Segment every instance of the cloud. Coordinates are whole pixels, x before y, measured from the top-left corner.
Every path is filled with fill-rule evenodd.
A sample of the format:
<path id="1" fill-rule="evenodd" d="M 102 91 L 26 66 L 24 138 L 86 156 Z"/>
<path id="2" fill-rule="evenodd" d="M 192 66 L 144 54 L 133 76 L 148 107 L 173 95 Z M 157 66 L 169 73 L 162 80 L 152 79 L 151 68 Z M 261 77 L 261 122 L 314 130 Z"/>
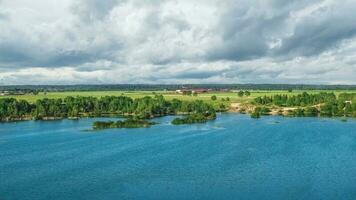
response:
<path id="1" fill-rule="evenodd" d="M 103 20 L 105 17 L 109 15 L 111 11 L 117 4 L 125 2 L 121 0 L 107 0 L 103 1 L 93 0 L 81 0 L 74 2 L 71 8 L 71 9 L 74 15 L 78 15 L 82 21 L 90 23 L 91 22 L 98 20 Z"/>
<path id="2" fill-rule="evenodd" d="M 355 57 L 356 45 L 356 14 L 352 10 L 356 5 L 353 0 L 338 1 L 334 0 L 294 0 L 290 1 L 276 0 L 229 0 L 225 1 L 213 0 L 197 0 L 193 2 L 189 0 L 150 0 L 146 1 L 132 0 L 109 0 L 105 1 L 93 0 L 65 0 L 58 2 L 43 0 L 30 1 L 24 0 L 0 0 L 0 76 L 3 84 L 52 83 L 170 83 L 260 83 L 267 82 L 300 83 L 304 81 L 310 83 L 356 83 Z M 55 74 L 64 78 L 52 80 Z"/>
<path id="3" fill-rule="evenodd" d="M 321 5 L 317 6 L 303 14 L 304 13 L 297 13 L 291 16 L 296 17 L 296 21 L 293 34 L 284 38 L 281 46 L 277 51 L 278 54 L 296 56 L 314 56 L 332 48 L 337 48 L 340 43 L 341 42 L 347 39 L 352 39 L 356 34 L 356 23 L 355 19 L 356 15 L 353 9 L 356 5 L 355 1 L 350 1 L 346 0 L 341 2 L 331 1 L 327 1 Z"/>
<path id="4" fill-rule="evenodd" d="M 8 18 L 8 17 L 5 13 L 1 13 L 0 11 L 0 20 L 7 20 Z"/>

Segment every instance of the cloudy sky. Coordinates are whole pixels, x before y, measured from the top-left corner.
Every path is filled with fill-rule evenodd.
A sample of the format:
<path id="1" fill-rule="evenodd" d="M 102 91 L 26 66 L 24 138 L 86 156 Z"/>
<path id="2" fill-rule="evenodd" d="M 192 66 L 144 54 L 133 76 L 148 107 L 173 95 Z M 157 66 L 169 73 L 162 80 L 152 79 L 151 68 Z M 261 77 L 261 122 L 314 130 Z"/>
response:
<path id="1" fill-rule="evenodd" d="M 356 84 L 356 0 L 192 0 L 6 0 L 0 0 L 0 85 L 15 84 L 63 84 L 164 83 L 293 83 L 318 84 Z"/>

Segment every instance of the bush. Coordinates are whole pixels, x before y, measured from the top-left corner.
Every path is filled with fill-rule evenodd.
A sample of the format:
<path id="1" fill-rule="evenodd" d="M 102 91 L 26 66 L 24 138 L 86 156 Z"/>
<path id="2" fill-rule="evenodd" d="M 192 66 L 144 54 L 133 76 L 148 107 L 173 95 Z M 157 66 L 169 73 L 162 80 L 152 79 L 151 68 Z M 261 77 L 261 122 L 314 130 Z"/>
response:
<path id="1" fill-rule="evenodd" d="M 304 115 L 307 116 L 317 116 L 319 111 L 318 110 L 317 108 L 313 107 L 307 107 L 304 111 Z"/>
<path id="2" fill-rule="evenodd" d="M 188 124 L 199 123 L 204 123 L 210 120 L 212 120 L 216 118 L 216 113 L 214 112 L 212 113 L 204 113 L 206 114 L 200 113 L 195 113 L 187 116 L 183 118 L 175 118 L 171 123 L 174 125 Z"/>
<path id="3" fill-rule="evenodd" d="M 258 112 L 254 112 L 251 114 L 251 118 L 256 118 L 256 119 L 261 117 L 260 113 Z"/>
<path id="4" fill-rule="evenodd" d="M 271 111 L 268 107 L 256 107 L 254 111 L 255 113 L 259 113 L 261 115 L 269 115 Z"/>

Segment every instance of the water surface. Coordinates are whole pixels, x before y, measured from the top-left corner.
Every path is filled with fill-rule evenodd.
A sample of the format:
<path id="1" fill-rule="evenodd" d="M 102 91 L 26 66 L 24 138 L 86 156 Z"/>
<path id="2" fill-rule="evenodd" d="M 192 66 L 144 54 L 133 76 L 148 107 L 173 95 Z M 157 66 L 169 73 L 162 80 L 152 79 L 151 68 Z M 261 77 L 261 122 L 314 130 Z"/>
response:
<path id="1" fill-rule="evenodd" d="M 160 124 L 147 129 L 113 129 L 96 132 L 87 132 L 95 119 L 68 120 L 45 122 L 34 121 L 0 124 L 0 200 L 22 199 L 145 199 L 282 199 L 356 199 L 356 120 L 350 119 L 346 122 L 342 122 L 338 119 L 266 117 L 257 120 L 245 115 L 223 114 L 215 121 L 206 124 L 175 126 L 170 125 L 171 117 L 167 117 L 156 119 Z"/>

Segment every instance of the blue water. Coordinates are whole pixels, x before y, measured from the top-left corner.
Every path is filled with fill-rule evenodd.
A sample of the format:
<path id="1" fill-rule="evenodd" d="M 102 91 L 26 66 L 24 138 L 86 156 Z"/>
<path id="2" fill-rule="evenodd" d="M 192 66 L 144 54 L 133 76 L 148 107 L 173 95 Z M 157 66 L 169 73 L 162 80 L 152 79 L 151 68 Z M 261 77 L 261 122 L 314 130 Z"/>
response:
<path id="1" fill-rule="evenodd" d="M 46 122 L 25 122 L 0 124 L 0 200 L 25 199 L 65 199 L 141 199 L 145 200 L 156 199 L 281 199 L 356 199 L 356 120 L 350 119 L 346 122 L 342 122 L 338 119 L 266 117 L 257 120 L 245 115 L 225 114 L 219 116 L 217 121 L 196 125 L 173 126 L 169 124 L 172 117 L 167 117 L 156 119 L 160 124 L 147 129 L 113 129 L 96 132 L 85 131 L 95 119 L 84 119 L 76 121 L 67 120 Z"/>

